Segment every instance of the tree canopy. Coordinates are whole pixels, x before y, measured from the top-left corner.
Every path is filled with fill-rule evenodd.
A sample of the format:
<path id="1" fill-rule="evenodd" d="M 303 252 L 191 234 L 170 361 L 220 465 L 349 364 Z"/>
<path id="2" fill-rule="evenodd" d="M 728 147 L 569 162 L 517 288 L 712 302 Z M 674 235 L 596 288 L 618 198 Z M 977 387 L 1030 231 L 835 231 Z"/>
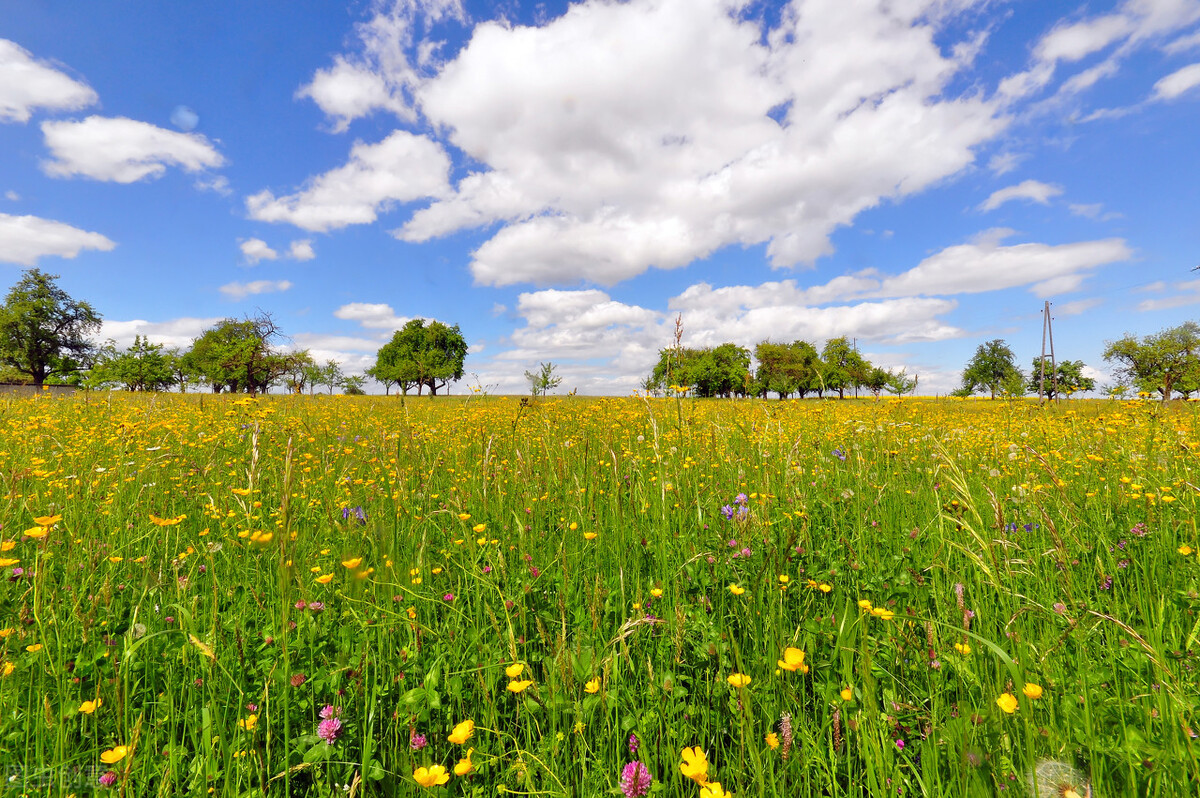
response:
<path id="1" fill-rule="evenodd" d="M 463 364 L 468 351 L 468 346 L 458 326 L 450 327 L 436 320 L 426 323 L 425 319 L 412 319 L 394 333 L 393 338 L 378 351 L 376 363 L 367 373 L 386 386 L 397 384 L 405 395 L 411 388 L 416 387 L 419 395 L 428 387 L 431 396 L 450 382 L 460 380 L 463 375 Z"/>
<path id="2" fill-rule="evenodd" d="M 28 378 L 38 387 L 51 377 L 76 378 L 87 365 L 96 348 L 88 336 L 100 329 L 101 317 L 88 303 L 71 298 L 56 282 L 59 276 L 47 274 L 35 268 L 27 271 L 8 293 L 0 312 L 0 362 Z"/>
<path id="3" fill-rule="evenodd" d="M 660 351 L 660 358 L 653 370 L 649 382 L 656 390 L 672 386 L 688 386 L 695 396 L 704 397 L 746 395 L 751 392 L 753 379 L 750 370 L 751 357 L 749 350 L 731 343 L 724 343 L 716 347 L 696 349 L 671 347 Z"/>
<path id="4" fill-rule="evenodd" d="M 1123 381 L 1132 385 L 1142 392 L 1158 392 L 1164 401 L 1170 399 L 1175 390 L 1186 396 L 1200 388 L 1200 325 L 1190 321 L 1141 339 L 1129 334 L 1118 340 L 1109 343 L 1104 352 L 1104 360 L 1117 363 L 1117 376 Z"/>
<path id="5" fill-rule="evenodd" d="M 281 336 L 270 313 L 242 319 L 226 319 L 206 331 L 193 341 L 191 349 L 182 358 L 184 367 L 202 382 L 209 385 L 215 394 L 225 390 L 230 392 L 265 393 L 280 379 L 293 371 L 292 356 L 277 349 L 273 343 Z"/>
<path id="6" fill-rule="evenodd" d="M 139 335 L 127 350 L 119 351 L 110 343 L 104 347 L 92 368 L 87 381 L 88 385 L 94 387 L 118 386 L 130 391 L 165 391 L 177 383 L 177 367 L 175 354 L 165 350 L 163 345 L 150 343 L 148 339 Z"/>
<path id="7" fill-rule="evenodd" d="M 979 346 L 971 360 L 967 364 L 962 375 L 962 385 L 955 393 L 959 395 L 967 396 L 984 389 L 989 390 L 993 400 L 999 392 L 1024 394 L 1023 377 L 1015 361 L 1015 356 L 1004 340 L 994 339 Z"/>

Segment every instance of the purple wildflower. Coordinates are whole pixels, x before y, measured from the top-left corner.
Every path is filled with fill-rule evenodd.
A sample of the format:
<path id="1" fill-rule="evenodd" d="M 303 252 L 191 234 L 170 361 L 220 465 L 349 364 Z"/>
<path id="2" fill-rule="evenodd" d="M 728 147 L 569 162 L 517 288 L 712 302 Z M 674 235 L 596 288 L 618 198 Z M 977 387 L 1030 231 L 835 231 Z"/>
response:
<path id="1" fill-rule="evenodd" d="M 336 742 L 342 731 L 342 723 L 337 717 L 330 717 L 318 723 L 317 736 L 331 746 Z"/>
<path id="2" fill-rule="evenodd" d="M 319 613 L 323 611 L 325 607 L 324 602 L 315 601 L 308 604 L 308 608 L 311 612 L 315 613 Z"/>
<path id="3" fill-rule="evenodd" d="M 447 593 L 443 596 L 443 600 L 448 603 L 452 603 L 455 599 L 455 595 L 452 593 Z"/>
<path id="4" fill-rule="evenodd" d="M 415 729 L 410 731 L 410 749 L 417 752 L 427 746 L 427 740 L 426 736 L 415 731 Z"/>
<path id="5" fill-rule="evenodd" d="M 647 794 L 652 782 L 652 778 L 646 765 L 639 761 L 634 761 L 627 764 L 622 771 L 620 783 L 622 792 L 625 798 L 641 798 Z"/>
<path id="6" fill-rule="evenodd" d="M 837 458 L 843 462 L 846 460 L 846 455 L 844 451 L 839 448 L 835 448 L 832 452 L 832 456 Z"/>
<path id="7" fill-rule="evenodd" d="M 338 717 L 340 714 L 340 709 L 332 705 L 325 705 L 322 709 L 319 714 L 322 719 L 328 719 Z"/>
<path id="8" fill-rule="evenodd" d="M 113 770 L 107 771 L 99 777 L 99 784 L 103 787 L 110 788 L 116 785 L 118 781 L 118 776 Z"/>
<path id="9" fill-rule="evenodd" d="M 636 755 L 640 742 L 635 732 L 631 732 L 628 741 L 628 748 L 630 755 Z"/>
<path id="10" fill-rule="evenodd" d="M 738 493 L 734 499 L 734 503 L 738 505 L 745 505 L 748 503 L 748 499 L 747 495 L 743 493 Z"/>
<path id="11" fill-rule="evenodd" d="M 728 520 L 732 519 L 734 514 L 734 510 L 732 506 L 726 505 L 721 508 L 721 512 L 724 517 Z"/>

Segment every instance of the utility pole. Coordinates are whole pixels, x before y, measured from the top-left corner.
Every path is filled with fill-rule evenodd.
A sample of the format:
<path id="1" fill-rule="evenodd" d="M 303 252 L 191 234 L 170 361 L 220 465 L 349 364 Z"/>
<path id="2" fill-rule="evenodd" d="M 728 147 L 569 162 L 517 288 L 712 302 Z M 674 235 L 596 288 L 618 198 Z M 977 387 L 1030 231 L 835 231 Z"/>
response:
<path id="1" fill-rule="evenodd" d="M 1051 371 L 1052 387 L 1055 401 L 1059 401 L 1059 393 L 1057 379 L 1057 369 L 1054 351 L 1053 338 L 1049 301 L 1045 301 L 1043 312 L 1043 331 L 1041 356 L 1039 362 L 1040 367 L 1039 388 L 1039 402 L 1043 401 L 1045 396 L 1045 379 L 1046 373 L 1045 364 L 1047 352 L 1047 339 L 1049 339 L 1049 352 L 1051 363 Z"/>

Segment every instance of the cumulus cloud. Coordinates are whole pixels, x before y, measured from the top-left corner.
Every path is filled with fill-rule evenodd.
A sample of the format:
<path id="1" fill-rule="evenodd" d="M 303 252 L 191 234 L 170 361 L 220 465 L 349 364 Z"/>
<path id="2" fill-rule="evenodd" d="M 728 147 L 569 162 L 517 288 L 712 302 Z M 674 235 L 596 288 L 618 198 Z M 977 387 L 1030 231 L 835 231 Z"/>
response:
<path id="1" fill-rule="evenodd" d="M 260 239 L 254 238 L 241 241 L 239 248 L 247 262 L 251 265 L 253 265 L 263 260 L 276 260 L 278 256 L 277 252 Z"/>
<path id="2" fill-rule="evenodd" d="M 1152 100 L 1173 100 L 1200 85 L 1200 63 L 1195 63 L 1178 70 L 1157 81 L 1154 86 Z"/>
<path id="3" fill-rule="evenodd" d="M 1031 285 L 1034 295 L 1043 296 L 1075 290 L 1094 268 L 1105 265 L 1129 260 L 1134 254 L 1123 239 L 1115 238 L 1056 245 L 1028 243 L 1005 246 L 1000 244 L 996 236 L 946 248 L 925 259 L 913 269 L 882 281 L 880 292 L 889 295 L 949 295 L 961 293 L 975 293 Z M 1000 231 L 1004 236 L 1012 231 Z"/>
<path id="4" fill-rule="evenodd" d="M 291 259 L 299 261 L 306 261 L 314 259 L 316 255 L 310 239 L 301 239 L 291 242 L 287 255 Z"/>
<path id="5" fill-rule="evenodd" d="M 34 109 L 41 108 L 49 110 L 79 110 L 97 102 L 97 95 L 89 86 L 70 77 L 47 61 L 35 59 L 31 53 L 10 40 L 0 39 L 0 122 L 28 122 Z"/>
<path id="6" fill-rule="evenodd" d="M 35 266 L 40 258 L 48 256 L 74 258 L 84 249 L 111 251 L 117 244 L 100 233 L 86 231 L 61 222 L 28 215 L 19 216 L 0 213 L 0 261 L 25 266 Z"/>
<path id="7" fill-rule="evenodd" d="M 287 222 L 306 230 L 322 232 L 350 225 L 370 223 L 394 204 L 445 195 L 448 190 L 449 158 L 439 145 L 427 137 L 397 130 L 375 145 L 357 141 L 351 151 L 349 163 L 311 179 L 301 191 L 278 198 L 268 189 L 246 198 L 246 207 L 252 219 L 271 222 Z"/>
<path id="8" fill-rule="evenodd" d="M 209 318 L 184 317 L 165 321 L 155 322 L 140 319 L 127 321 L 103 320 L 97 339 L 101 340 L 112 340 L 120 347 L 126 347 L 132 344 L 136 336 L 143 336 L 152 343 L 182 349 L 190 347 L 192 341 L 208 329 L 220 323 L 223 319 L 219 317 Z"/>
<path id="9" fill-rule="evenodd" d="M 1137 310 L 1143 312 L 1160 311 L 1200 303 L 1200 280 L 1192 280 L 1172 284 L 1171 289 L 1176 292 L 1175 295 L 1156 299 L 1148 299 L 1138 303 Z"/>
<path id="10" fill-rule="evenodd" d="M 730 244 L 765 244 L 774 267 L 805 265 L 832 251 L 829 234 L 878 202 L 918 191 L 972 164 L 975 148 L 1005 127 L 992 105 L 978 97 L 945 96 L 946 86 L 969 61 L 971 47 L 944 52 L 935 41 L 947 4 L 909 3 L 852 8 L 829 0 L 788 7 L 776 27 L 765 32 L 758 21 L 732 14 L 725 0 L 664 0 L 660 2 L 580 3 L 540 29 L 481 23 L 464 49 L 415 92 L 423 113 L 482 168 L 460 181 L 453 194 L 416 213 L 396 234 L 413 242 L 498 222 L 503 226 L 474 252 L 471 268 L 479 284 L 568 284 L 583 280 L 609 285 L 652 268 L 677 268 Z"/>
<path id="11" fill-rule="evenodd" d="M 220 292 L 229 299 L 236 301 L 246 298 L 247 296 L 287 291 L 292 287 L 292 282 L 285 280 L 278 281 L 262 280 L 244 283 L 238 282 L 232 282 L 220 287 Z"/>
<path id="12" fill-rule="evenodd" d="M 409 317 L 398 316 L 390 305 L 383 303 L 366 303 L 356 302 L 344 305 L 335 310 L 333 315 L 337 318 L 356 322 L 367 329 L 398 330 L 408 321 Z"/>
<path id="13" fill-rule="evenodd" d="M 1089 298 L 1053 305 L 1053 314 L 1064 316 L 1080 315 L 1104 303 L 1103 298 Z"/>
<path id="14" fill-rule="evenodd" d="M 979 207 L 984 211 L 991 211 L 1009 201 L 1023 199 L 1045 205 L 1054 197 L 1061 195 L 1063 191 L 1061 186 L 1044 183 L 1030 179 L 1019 184 L 1000 189 L 992 193 Z"/>
<path id="15" fill-rule="evenodd" d="M 82 121 L 49 121 L 41 123 L 41 129 L 52 158 L 43 162 L 42 169 L 52 177 L 82 176 L 98 180 L 125 183 L 162 176 L 168 166 L 177 166 L 189 172 L 219 167 L 225 163 L 224 159 L 204 135 L 171 131 L 141 121 L 120 117 L 111 118 L 91 116 Z"/>

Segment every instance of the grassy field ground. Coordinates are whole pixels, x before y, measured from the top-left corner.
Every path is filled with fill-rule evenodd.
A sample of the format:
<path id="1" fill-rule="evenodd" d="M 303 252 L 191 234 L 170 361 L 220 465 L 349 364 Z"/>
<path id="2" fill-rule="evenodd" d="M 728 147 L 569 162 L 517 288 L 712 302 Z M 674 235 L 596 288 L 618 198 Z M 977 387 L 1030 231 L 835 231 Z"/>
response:
<path id="1" fill-rule="evenodd" d="M 92 395 L 0 400 L 0 794 L 413 795 L 684 796 L 913 795 L 1187 795 L 1200 789 L 1197 498 L 1200 433 L 1194 404 L 895 400 L 778 402 L 609 399 L 414 399 Z"/>

